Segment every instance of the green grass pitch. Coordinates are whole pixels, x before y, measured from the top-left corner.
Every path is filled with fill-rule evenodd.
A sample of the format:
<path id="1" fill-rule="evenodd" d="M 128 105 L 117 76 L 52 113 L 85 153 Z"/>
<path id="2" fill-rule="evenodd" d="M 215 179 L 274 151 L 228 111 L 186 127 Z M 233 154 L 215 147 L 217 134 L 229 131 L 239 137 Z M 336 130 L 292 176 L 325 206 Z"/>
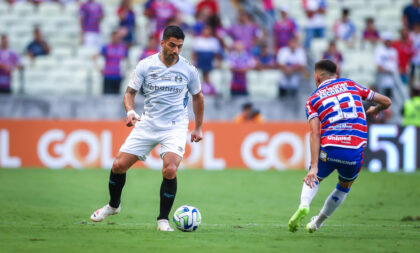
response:
<path id="1" fill-rule="evenodd" d="M 178 175 L 178 191 L 173 210 L 184 203 L 194 205 L 201 211 L 203 222 L 196 232 L 188 233 L 177 231 L 173 233 L 156 232 L 156 220 L 159 200 L 158 195 L 161 179 L 160 171 L 144 170 L 129 171 L 122 199 L 122 212 L 94 225 L 88 218 L 94 210 L 104 205 L 108 199 L 107 183 L 109 171 L 101 170 L 48 170 L 26 169 L 22 170 L 0 169 L 0 252 L 7 252 L 176 252 L 379 252 L 419 252 L 420 238 L 420 174 L 383 173 L 373 174 L 363 171 L 353 186 L 346 201 L 318 232 L 309 235 L 302 227 L 297 233 L 287 232 L 287 221 L 298 206 L 304 171 L 268 172 L 239 171 L 215 171 L 181 170 Z M 338 174 L 334 173 L 321 184 L 320 190 L 304 223 L 308 222 L 311 216 L 317 214 L 327 196 L 335 186 Z"/>

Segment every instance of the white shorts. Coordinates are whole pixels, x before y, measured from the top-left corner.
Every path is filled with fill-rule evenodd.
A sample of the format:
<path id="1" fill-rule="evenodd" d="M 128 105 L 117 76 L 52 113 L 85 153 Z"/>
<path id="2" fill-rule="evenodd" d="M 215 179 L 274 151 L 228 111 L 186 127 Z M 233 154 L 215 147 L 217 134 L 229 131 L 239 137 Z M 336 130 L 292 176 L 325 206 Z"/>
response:
<path id="1" fill-rule="evenodd" d="M 187 129 L 183 128 L 179 128 L 167 130 L 155 130 L 148 126 L 141 124 L 137 123 L 121 147 L 120 152 L 132 154 L 137 156 L 141 161 L 145 161 L 147 157 L 154 147 L 159 144 L 161 145 L 160 153 L 161 159 L 166 153 L 171 152 L 176 154 L 182 158 L 185 152 L 185 147 L 187 139 Z"/>

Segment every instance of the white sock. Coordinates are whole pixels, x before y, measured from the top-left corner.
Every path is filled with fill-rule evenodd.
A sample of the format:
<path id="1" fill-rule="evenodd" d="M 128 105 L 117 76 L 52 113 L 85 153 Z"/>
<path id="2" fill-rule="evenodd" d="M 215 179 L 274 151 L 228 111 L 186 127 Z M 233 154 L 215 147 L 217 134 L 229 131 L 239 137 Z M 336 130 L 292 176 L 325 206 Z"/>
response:
<path id="1" fill-rule="evenodd" d="M 337 208 L 342 204 L 346 197 L 350 189 L 344 188 L 338 185 L 337 184 L 337 188 L 333 190 L 326 200 L 323 207 L 320 212 L 320 214 L 316 222 L 318 226 L 322 224 L 326 218 L 327 218 L 332 215 Z"/>
<path id="2" fill-rule="evenodd" d="M 319 187 L 319 183 L 316 183 L 314 188 L 310 188 L 306 183 L 303 183 L 303 187 L 302 187 L 300 207 L 304 206 L 309 208 L 310 205 L 313 199 L 317 193 Z"/>

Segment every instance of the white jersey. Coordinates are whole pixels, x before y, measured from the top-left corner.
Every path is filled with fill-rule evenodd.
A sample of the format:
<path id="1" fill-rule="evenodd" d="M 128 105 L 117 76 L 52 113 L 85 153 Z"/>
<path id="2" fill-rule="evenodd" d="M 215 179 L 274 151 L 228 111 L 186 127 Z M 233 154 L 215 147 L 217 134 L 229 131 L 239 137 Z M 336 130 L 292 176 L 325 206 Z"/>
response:
<path id="1" fill-rule="evenodd" d="M 188 92 L 194 95 L 201 91 L 201 85 L 198 72 L 196 68 L 184 58 L 180 55 L 176 64 L 168 67 L 161 61 L 159 52 L 142 60 L 138 63 L 130 79 L 128 86 L 136 90 L 142 89 L 145 96 L 144 107 L 144 111 L 141 117 L 141 121 L 139 125 L 145 124 L 157 130 L 162 130 L 181 127 L 187 129 L 189 121 L 187 107 L 189 97 Z"/>

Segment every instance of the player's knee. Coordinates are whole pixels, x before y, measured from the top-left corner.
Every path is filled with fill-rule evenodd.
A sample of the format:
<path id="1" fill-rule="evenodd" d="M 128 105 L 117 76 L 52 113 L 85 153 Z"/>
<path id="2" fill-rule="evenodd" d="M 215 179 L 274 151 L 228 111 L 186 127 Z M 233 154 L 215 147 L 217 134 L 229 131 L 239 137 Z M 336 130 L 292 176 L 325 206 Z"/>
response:
<path id="1" fill-rule="evenodd" d="M 176 177 L 177 167 L 174 163 L 170 163 L 165 165 L 162 172 L 163 172 L 163 177 L 167 179 L 174 179 Z"/>
<path id="2" fill-rule="evenodd" d="M 127 167 L 123 165 L 119 159 L 115 159 L 113 163 L 112 170 L 113 172 L 118 173 L 124 173 L 126 172 L 128 168 L 125 168 Z"/>

